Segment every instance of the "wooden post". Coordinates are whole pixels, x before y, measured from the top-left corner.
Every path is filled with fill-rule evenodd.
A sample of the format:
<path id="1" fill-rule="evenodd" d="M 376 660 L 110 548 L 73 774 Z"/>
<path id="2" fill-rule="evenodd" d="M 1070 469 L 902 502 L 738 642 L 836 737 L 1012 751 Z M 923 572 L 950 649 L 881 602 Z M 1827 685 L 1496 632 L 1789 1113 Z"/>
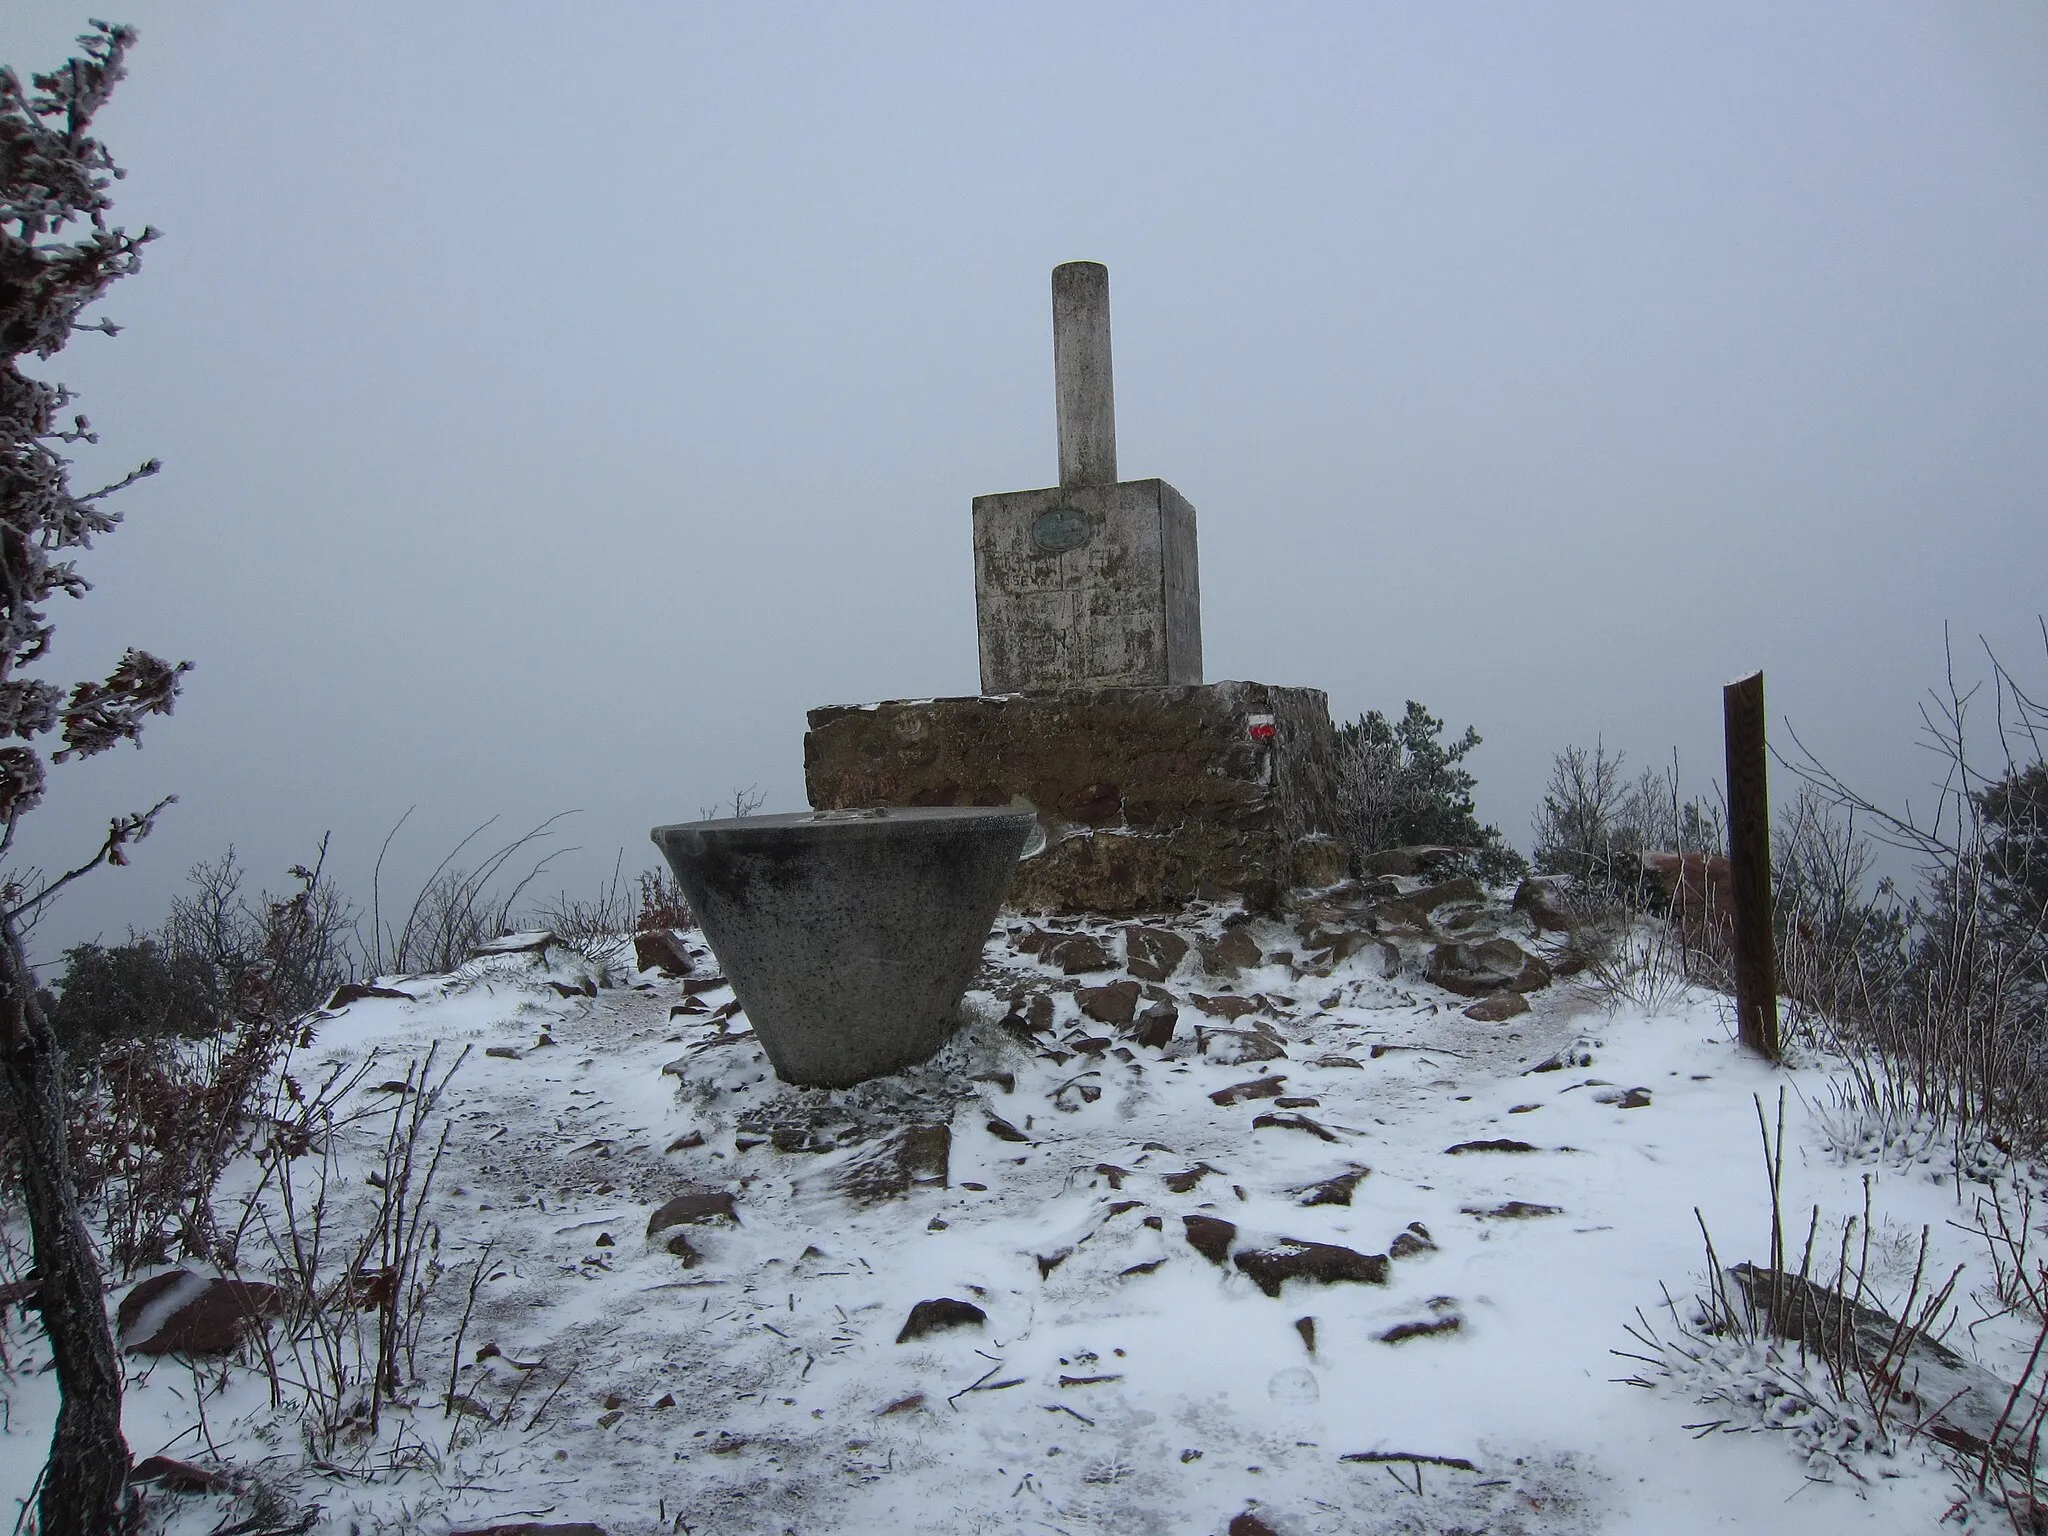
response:
<path id="1" fill-rule="evenodd" d="M 1740 1042 L 1775 1062 L 1780 1059 L 1776 963 L 1773 927 L 1763 674 L 1759 671 L 1724 686 L 1724 720 L 1729 850 L 1738 1026 Z"/>

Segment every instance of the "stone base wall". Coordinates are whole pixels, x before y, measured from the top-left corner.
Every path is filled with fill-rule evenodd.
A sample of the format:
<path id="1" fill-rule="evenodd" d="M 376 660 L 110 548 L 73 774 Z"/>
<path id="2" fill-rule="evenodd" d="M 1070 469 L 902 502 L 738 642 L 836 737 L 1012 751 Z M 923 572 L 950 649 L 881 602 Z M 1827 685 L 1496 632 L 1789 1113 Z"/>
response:
<path id="1" fill-rule="evenodd" d="M 805 740 L 806 789 L 812 807 L 1031 804 L 1048 834 L 1046 848 L 1020 865 L 1010 901 L 1026 911 L 1130 914 L 1172 911 L 1195 899 L 1238 896 L 1266 908 L 1291 888 L 1328 885 L 1349 873 L 1349 855 L 1336 834 L 1335 736 L 1322 691 L 1246 682 L 1165 687 L 1070 689 L 814 709 Z"/>

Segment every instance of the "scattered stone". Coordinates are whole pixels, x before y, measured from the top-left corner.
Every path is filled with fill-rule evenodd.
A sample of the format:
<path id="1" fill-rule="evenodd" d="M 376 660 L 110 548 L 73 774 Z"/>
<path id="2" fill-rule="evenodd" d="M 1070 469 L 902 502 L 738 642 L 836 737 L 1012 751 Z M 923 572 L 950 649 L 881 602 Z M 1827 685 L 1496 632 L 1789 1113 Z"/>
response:
<path id="1" fill-rule="evenodd" d="M 1210 975 L 1233 979 L 1242 969 L 1259 967 L 1265 959 L 1262 949 L 1243 925 L 1229 928 L 1217 941 L 1200 947 L 1201 967 Z"/>
<path id="2" fill-rule="evenodd" d="M 1122 1190 L 1123 1180 L 1130 1177 L 1130 1170 L 1104 1162 L 1096 1164 L 1093 1172 L 1107 1180 L 1113 1190 Z M 1119 1202 L 1121 1209 L 1130 1209 L 1138 1203 L 1134 1202 Z M 1117 1214 L 1117 1207 L 1112 1207 L 1110 1215 Z"/>
<path id="3" fill-rule="evenodd" d="M 1411 1223 L 1395 1237 L 1389 1247 L 1389 1258 L 1400 1259 L 1410 1257 L 1420 1253 L 1437 1251 L 1437 1246 L 1425 1225 L 1418 1220 Z"/>
<path id="4" fill-rule="evenodd" d="M 1215 1105 L 1227 1107 L 1249 1100 L 1276 1097 L 1282 1093 L 1286 1074 L 1273 1074 L 1233 1085 L 1213 1092 L 1209 1096 Z"/>
<path id="5" fill-rule="evenodd" d="M 1134 1034 L 1137 1044 L 1154 1049 L 1162 1049 L 1171 1042 L 1177 1028 L 1179 1010 L 1172 1002 L 1152 1002 L 1138 1014 Z"/>
<path id="6" fill-rule="evenodd" d="M 1351 1206 L 1356 1186 L 1370 1173 L 1370 1168 L 1356 1167 L 1310 1186 L 1300 1192 L 1297 1203 L 1305 1207 L 1328 1205 Z"/>
<path id="7" fill-rule="evenodd" d="M 517 1061 L 523 1059 L 523 1052 L 514 1047 L 501 1045 L 487 1047 L 484 1053 L 486 1057 L 512 1060 Z"/>
<path id="8" fill-rule="evenodd" d="M 1504 989 L 1523 993 L 1549 985 L 1553 975 L 1547 963 L 1525 951 L 1513 939 L 1497 938 L 1478 943 L 1453 942 L 1435 945 L 1428 959 L 1425 975 L 1428 981 L 1463 996 L 1478 997 Z"/>
<path id="9" fill-rule="evenodd" d="M 337 987 L 322 1007 L 328 1011 L 337 1011 L 356 1001 L 372 998 L 380 998 L 410 1001 L 416 1000 L 408 993 L 395 989 L 362 982 L 348 982 Z"/>
<path id="10" fill-rule="evenodd" d="M 1302 1131 L 1313 1135 L 1326 1142 L 1335 1143 L 1339 1140 L 1338 1136 L 1326 1127 L 1306 1115 L 1295 1113 L 1276 1114 L 1269 1113 L 1256 1116 L 1252 1123 L 1252 1129 L 1276 1128 Z"/>
<path id="11" fill-rule="evenodd" d="M 705 1139 L 701 1130 L 693 1129 L 670 1142 L 664 1149 L 665 1154 L 671 1154 L 682 1151 L 691 1150 L 705 1145 Z"/>
<path id="12" fill-rule="evenodd" d="M 1031 1139 L 1028 1135 L 1000 1116 L 989 1114 L 986 1118 L 985 1127 L 989 1134 L 1003 1141 L 1018 1144 L 1028 1144 Z"/>
<path id="13" fill-rule="evenodd" d="M 1594 1065 L 1594 1055 L 1582 1041 L 1574 1044 L 1554 1054 L 1538 1064 L 1527 1069 L 1524 1075 L 1557 1071 L 1569 1068 L 1585 1068 Z"/>
<path id="14" fill-rule="evenodd" d="M 1220 1267 L 1227 1263 L 1231 1247 L 1237 1235 L 1236 1224 L 1219 1218 L 1197 1214 L 1183 1216 L 1185 1233 L 1190 1246 L 1203 1256 Z"/>
<path id="15" fill-rule="evenodd" d="M 683 989 L 686 996 L 694 997 L 727 988 L 730 982 L 724 975 L 711 975 L 707 976 L 686 978 L 683 982 Z"/>
<path id="16" fill-rule="evenodd" d="M 1048 964 L 1057 966 L 1067 977 L 1117 969 L 1098 939 L 1086 934 L 1073 934 L 1056 937 L 1041 947 L 1040 958 Z"/>
<path id="17" fill-rule="evenodd" d="M 1129 974 L 1142 980 L 1156 983 L 1163 982 L 1176 970 L 1189 951 L 1189 943 L 1184 937 L 1170 930 L 1140 925 L 1129 925 L 1123 931 L 1126 958 L 1125 969 Z"/>
<path id="18" fill-rule="evenodd" d="M 1344 1246 L 1283 1237 L 1270 1247 L 1244 1249 L 1236 1253 L 1232 1261 L 1270 1297 L 1278 1298 L 1284 1283 L 1291 1279 L 1326 1284 L 1342 1282 L 1386 1284 L 1389 1264 L 1387 1256 L 1363 1254 Z"/>
<path id="19" fill-rule="evenodd" d="M 1462 1213 L 1480 1218 L 1501 1219 L 1530 1219 L 1563 1214 L 1560 1207 L 1523 1201 L 1516 1198 L 1491 1207 L 1469 1206 L 1461 1208 Z"/>
<path id="20" fill-rule="evenodd" d="M 1203 1057 L 1220 1065 L 1240 1065 L 1263 1060 L 1286 1059 L 1284 1044 L 1276 1037 L 1263 1032 L 1204 1028 L 1197 1029 L 1197 1049 Z"/>
<path id="21" fill-rule="evenodd" d="M 1435 1336 L 1458 1332 L 1462 1329 L 1463 1319 L 1455 1312 L 1429 1320 L 1405 1322 L 1389 1328 L 1377 1336 L 1379 1343 L 1397 1344 L 1413 1338 Z"/>
<path id="22" fill-rule="evenodd" d="M 1101 1023 L 1119 1026 L 1129 1025 L 1134 1019 L 1141 996 L 1140 984 L 1132 980 L 1119 980 L 1097 987 L 1080 988 L 1075 995 L 1082 1013 L 1089 1018 Z"/>
<path id="23" fill-rule="evenodd" d="M 691 1186 L 688 1190 L 668 1200 L 650 1216 L 646 1231 L 650 1238 L 665 1230 L 679 1226 L 703 1224 L 720 1221 L 737 1223 L 734 1196 L 728 1192 L 716 1191 L 699 1186 Z"/>
<path id="24" fill-rule="evenodd" d="M 117 1330 L 125 1350 L 148 1355 L 219 1355 L 231 1352 L 247 1334 L 285 1311 L 284 1292 L 267 1283 L 209 1276 L 180 1268 L 155 1275 L 130 1288 L 117 1310 Z"/>
<path id="25" fill-rule="evenodd" d="M 562 941 L 553 932 L 544 930 L 531 930 L 504 934 L 475 946 L 471 951 L 471 957 L 477 958 L 525 954 L 544 955 L 548 948 L 559 946 Z"/>
<path id="26" fill-rule="evenodd" d="M 1130 1266 L 1119 1272 L 1120 1278 L 1126 1278 L 1153 1273 L 1164 1265 L 1166 1259 L 1160 1258 Z"/>
<path id="27" fill-rule="evenodd" d="M 1486 1140 L 1478 1140 L 1456 1144 L 1446 1149 L 1446 1155 L 1457 1155 L 1480 1152 L 1521 1153 L 1532 1153 L 1539 1150 L 1531 1144 L 1513 1139 L 1498 1138 Z"/>
<path id="28" fill-rule="evenodd" d="M 1316 1059 L 1313 1064 L 1320 1068 L 1345 1068 L 1362 1070 L 1363 1064 L 1354 1058 L 1343 1055 L 1327 1055 Z"/>
<path id="29" fill-rule="evenodd" d="M 1539 931 L 1569 933 L 1574 926 L 1565 899 L 1562 880 L 1553 876 L 1530 875 L 1522 880 L 1512 900 L 1511 909 L 1525 914 Z"/>
<path id="30" fill-rule="evenodd" d="M 1247 1509 L 1232 1518 L 1227 1529 L 1227 1536 L 1279 1536 L 1274 1528 L 1267 1523 L 1251 1510 Z M 1184 1453 L 1183 1460 L 1192 1459 Z"/>
<path id="31" fill-rule="evenodd" d="M 1114 1042 L 1110 1037 L 1085 1036 L 1067 1038 L 1062 1043 L 1078 1053 L 1094 1056 L 1100 1055 L 1110 1049 Z M 1087 1095 L 1091 1102 L 1096 1095 Z"/>
<path id="32" fill-rule="evenodd" d="M 1512 990 L 1503 990 L 1492 993 L 1464 1009 L 1465 1016 L 1480 1022 L 1500 1022 L 1530 1012 L 1530 1005 L 1524 996 Z"/>
<path id="33" fill-rule="evenodd" d="M 1207 1015 L 1234 1021 L 1246 1015 L 1258 1012 L 1264 1000 L 1259 997 L 1217 996 L 1212 997 L 1199 994 L 1190 994 L 1190 1000 L 1198 1010 Z"/>
<path id="34" fill-rule="evenodd" d="M 1205 1163 L 1199 1163 L 1193 1167 L 1178 1173 L 1163 1176 L 1161 1181 L 1171 1193 L 1184 1194 L 1191 1192 L 1203 1177 L 1217 1171 Z"/>
<path id="35" fill-rule="evenodd" d="M 1624 1090 L 1611 1088 L 1593 1095 L 1596 1102 L 1611 1105 L 1622 1110 L 1650 1107 L 1652 1100 L 1650 1090 L 1639 1086 Z"/>
<path id="36" fill-rule="evenodd" d="M 906 1125 L 859 1152 L 840 1169 L 834 1181 L 839 1189 L 858 1202 L 870 1204 L 906 1195 L 914 1186 L 944 1188 L 948 1185 L 951 1132 L 946 1123 Z"/>
<path id="37" fill-rule="evenodd" d="M 1320 1107 L 1320 1101 L 1317 1097 L 1302 1095 L 1283 1096 L 1275 1100 L 1276 1109 L 1294 1110 Z"/>
<path id="38" fill-rule="evenodd" d="M 679 977 L 687 975 L 693 968 L 692 957 L 674 930 L 664 929 L 635 934 L 633 941 L 636 968 L 643 972 L 651 970 L 667 975 Z"/>
<path id="39" fill-rule="evenodd" d="M 986 1314 L 978 1305 L 958 1299 L 945 1297 L 920 1301 L 913 1306 L 896 1340 L 899 1345 L 924 1337 L 934 1332 L 967 1326 L 980 1327 L 986 1323 Z"/>
<path id="40" fill-rule="evenodd" d="M 922 1407 L 925 1401 L 924 1393 L 911 1393 L 894 1401 L 877 1411 L 876 1416 L 887 1416 L 914 1411 Z"/>
<path id="41" fill-rule="evenodd" d="M 229 1492 L 235 1487 L 231 1478 L 216 1470 L 159 1454 L 150 1456 L 136 1464 L 129 1477 L 130 1483 L 155 1484 L 169 1491 L 193 1493 Z"/>
<path id="42" fill-rule="evenodd" d="M 1006 1071 L 992 1071 L 974 1075 L 970 1080 L 977 1083 L 985 1083 L 1000 1088 L 1006 1095 L 1015 1091 L 1015 1078 L 1013 1073 Z"/>
<path id="43" fill-rule="evenodd" d="M 1447 845 L 1409 845 L 1360 855 L 1355 862 L 1359 876 L 1367 879 L 1380 876 L 1412 877 L 1426 874 L 1431 870 L 1477 852 L 1471 848 Z"/>

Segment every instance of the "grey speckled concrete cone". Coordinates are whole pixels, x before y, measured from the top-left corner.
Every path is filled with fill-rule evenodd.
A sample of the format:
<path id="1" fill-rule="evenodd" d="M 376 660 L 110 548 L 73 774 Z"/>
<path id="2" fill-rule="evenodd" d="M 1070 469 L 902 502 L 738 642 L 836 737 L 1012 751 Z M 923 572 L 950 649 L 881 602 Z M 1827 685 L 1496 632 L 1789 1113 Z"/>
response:
<path id="1" fill-rule="evenodd" d="M 845 1087 L 925 1060 L 943 1044 L 1035 819 L 1030 810 L 1003 807 L 838 811 L 703 821 L 655 828 L 650 835 L 666 856 L 779 1078 L 806 1086 Z"/>

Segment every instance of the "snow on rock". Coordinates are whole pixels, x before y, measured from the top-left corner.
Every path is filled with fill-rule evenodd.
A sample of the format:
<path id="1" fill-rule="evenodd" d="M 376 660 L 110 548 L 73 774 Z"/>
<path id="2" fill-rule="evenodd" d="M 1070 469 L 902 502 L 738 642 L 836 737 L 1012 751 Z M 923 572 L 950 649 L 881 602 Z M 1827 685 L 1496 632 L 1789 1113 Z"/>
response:
<path id="1" fill-rule="evenodd" d="M 1543 931 L 1460 886 L 1389 873 L 1366 900 L 1283 921 L 1206 908 L 1137 926 L 1065 918 L 998 929 L 952 1040 L 931 1063 L 845 1091 L 796 1090 L 777 1081 L 721 978 L 612 964 L 546 944 L 481 957 L 450 978 L 392 978 L 321 1021 L 301 1078 L 377 1057 L 364 1090 L 427 1052 L 474 1047 L 435 1110 L 450 1129 L 430 1204 L 440 1268 L 402 1406 L 350 1444 L 372 1476 L 312 1465 L 249 1350 L 208 1399 L 205 1433 L 222 1458 L 318 1513 L 313 1531 L 592 1528 L 624 1533 L 1024 1532 L 1703 1531 L 1776 1525 L 1793 1495 L 1803 1536 L 1932 1525 L 1949 1502 L 1945 1473 L 1901 1460 L 1881 1482 L 1820 1486 L 1772 1434 L 1693 1436 L 1699 1409 L 1679 1383 L 1649 1394 L 1620 1382 L 1630 1319 L 1700 1285 L 1699 1211 L 1727 1259 L 1767 1256 L 1768 1216 L 1752 1094 L 1827 1102 L 1826 1063 L 1777 1072 L 1738 1050 L 1722 1000 L 1696 992 L 1657 1016 L 1604 1004 L 1583 980 L 1532 987 L 1528 1011 L 1490 1022 L 1425 977 L 1441 933 L 1460 923 L 1510 986 L 1535 977 L 1496 944 L 1544 953 Z M 1860 1212 L 1864 1177 L 1884 1222 L 1932 1232 L 1930 1266 L 1982 1261 L 1960 1231 L 1953 1171 L 1829 1157 L 1822 1134 L 1789 1124 L 1788 1206 Z M 130 1381 L 128 1432 L 136 1451 L 202 1460 L 188 1374 L 159 1366 Z M 55 1402 L 18 1327 L 0 1493 L 26 1496 Z M 1978 1330 L 1973 1349 L 1993 1374 L 2018 1375 L 2025 1328 L 2007 1318 Z M 345 1128 L 355 1179 L 382 1165 L 381 1123 L 369 1114 Z M 180 1531 L 221 1521 L 220 1496 L 193 1494 Z"/>

